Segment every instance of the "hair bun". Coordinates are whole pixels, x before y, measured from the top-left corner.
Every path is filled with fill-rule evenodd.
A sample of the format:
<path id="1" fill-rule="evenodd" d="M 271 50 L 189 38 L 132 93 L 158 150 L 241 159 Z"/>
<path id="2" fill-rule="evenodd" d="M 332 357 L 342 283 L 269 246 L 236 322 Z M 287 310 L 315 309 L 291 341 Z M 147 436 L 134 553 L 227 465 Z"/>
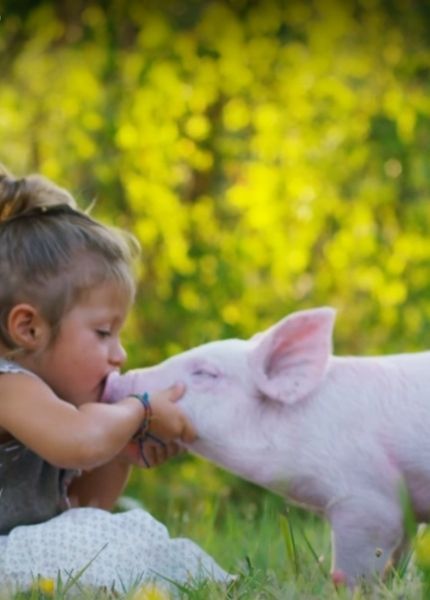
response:
<path id="1" fill-rule="evenodd" d="M 6 169 L 0 164 L 0 223 L 12 218 L 36 209 L 41 209 L 48 208 L 54 205 L 65 204 L 72 208 L 76 208 L 76 202 L 69 192 L 40 175 L 32 175 L 22 178 L 16 178 Z"/>
<path id="2" fill-rule="evenodd" d="M 26 193 L 25 192 L 25 178 L 18 179 L 6 173 L 0 173 L 0 222 L 2 222 L 24 210 L 27 208 L 25 200 Z"/>

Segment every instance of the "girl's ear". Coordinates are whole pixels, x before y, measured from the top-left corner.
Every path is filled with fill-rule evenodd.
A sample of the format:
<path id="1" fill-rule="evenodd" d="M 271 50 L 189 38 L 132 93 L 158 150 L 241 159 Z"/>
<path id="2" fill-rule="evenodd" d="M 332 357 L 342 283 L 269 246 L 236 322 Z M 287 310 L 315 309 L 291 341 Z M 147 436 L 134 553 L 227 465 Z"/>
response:
<path id="1" fill-rule="evenodd" d="M 29 304 L 22 303 L 14 306 L 11 310 L 8 316 L 8 330 L 10 337 L 17 347 L 32 351 L 38 350 L 46 344 L 49 336 L 49 327 L 36 308 Z"/>

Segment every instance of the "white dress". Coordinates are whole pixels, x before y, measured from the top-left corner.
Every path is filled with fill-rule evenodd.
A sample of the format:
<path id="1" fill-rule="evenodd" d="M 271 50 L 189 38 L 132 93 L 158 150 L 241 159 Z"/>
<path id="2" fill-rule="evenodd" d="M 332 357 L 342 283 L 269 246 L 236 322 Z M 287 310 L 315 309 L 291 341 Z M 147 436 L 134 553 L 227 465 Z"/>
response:
<path id="1" fill-rule="evenodd" d="M 95 508 L 77 508 L 69 510 L 43 523 L 29 526 L 17 526 L 6 536 L 0 536 L 0 579 L 2 590 L 5 586 L 22 589 L 31 586 L 38 576 L 56 581 L 59 573 L 64 584 L 74 577 L 78 577 L 78 586 L 101 586 L 121 592 L 151 582 L 174 593 L 177 588 L 173 582 L 192 585 L 204 579 L 227 583 L 234 579 L 196 544 L 186 538 L 170 538 L 167 529 L 143 509 L 134 509 L 121 513 L 111 513 Z"/>

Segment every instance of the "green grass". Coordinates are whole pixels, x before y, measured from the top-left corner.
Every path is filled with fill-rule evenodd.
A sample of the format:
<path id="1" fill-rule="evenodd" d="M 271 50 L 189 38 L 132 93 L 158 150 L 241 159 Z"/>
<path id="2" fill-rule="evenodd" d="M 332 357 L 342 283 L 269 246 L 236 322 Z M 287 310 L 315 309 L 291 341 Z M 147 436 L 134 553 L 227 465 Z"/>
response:
<path id="1" fill-rule="evenodd" d="M 172 535 L 186 535 L 196 541 L 216 558 L 223 567 L 238 575 L 238 580 L 228 587 L 207 583 L 180 589 L 177 596 L 183 600 L 283 600 L 332 598 L 341 600 L 351 597 L 347 590 L 336 591 L 328 576 L 330 565 L 330 532 L 328 526 L 317 518 L 296 509 L 285 511 L 282 501 L 267 493 L 260 506 L 253 501 L 226 508 L 220 504 L 214 505 L 209 520 L 206 515 L 209 507 L 201 505 L 192 515 L 185 513 L 177 514 L 167 523 Z M 356 591 L 354 600 L 365 599 L 418 599 L 422 597 L 420 577 L 410 564 L 402 575 L 392 573 L 387 582 L 377 584 L 370 590 Z M 133 592 L 113 595 L 103 590 L 91 590 L 79 587 L 79 575 L 77 581 L 59 582 L 55 594 L 45 594 L 36 588 L 31 591 L 15 594 L 14 600 L 64 599 L 74 595 L 82 599 L 101 600 L 114 597 L 129 600 L 133 597 Z"/>
<path id="2" fill-rule="evenodd" d="M 203 586 L 184 594 L 181 598 L 193 600 L 277 600 L 351 598 L 348 590 L 336 590 L 329 577 L 331 555 L 330 542 L 330 530 L 328 524 L 317 517 L 295 508 L 286 509 L 282 501 L 266 492 L 261 506 L 244 503 L 229 509 L 220 522 L 214 517 L 211 526 L 206 529 L 207 521 L 195 519 L 188 525 L 186 534 L 196 540 L 220 562 L 226 569 L 239 575 L 239 579 L 227 591 L 215 586 Z M 355 600 L 364 599 L 418 599 L 422 597 L 420 578 L 413 565 L 409 564 L 403 573 L 392 573 L 384 583 L 379 582 L 370 589 L 355 591 Z M 179 533 L 186 533 L 180 528 Z"/>

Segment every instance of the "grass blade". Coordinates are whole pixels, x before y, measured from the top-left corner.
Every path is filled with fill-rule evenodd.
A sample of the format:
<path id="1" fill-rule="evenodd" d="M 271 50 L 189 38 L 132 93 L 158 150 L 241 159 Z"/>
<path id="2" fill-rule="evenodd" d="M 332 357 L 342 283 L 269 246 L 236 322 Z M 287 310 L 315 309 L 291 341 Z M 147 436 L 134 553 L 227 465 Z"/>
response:
<path id="1" fill-rule="evenodd" d="M 284 514 L 280 514 L 280 526 L 288 560 L 292 566 L 295 577 L 299 575 L 300 571 L 297 551 L 294 534 L 293 528 L 289 518 Z"/>

